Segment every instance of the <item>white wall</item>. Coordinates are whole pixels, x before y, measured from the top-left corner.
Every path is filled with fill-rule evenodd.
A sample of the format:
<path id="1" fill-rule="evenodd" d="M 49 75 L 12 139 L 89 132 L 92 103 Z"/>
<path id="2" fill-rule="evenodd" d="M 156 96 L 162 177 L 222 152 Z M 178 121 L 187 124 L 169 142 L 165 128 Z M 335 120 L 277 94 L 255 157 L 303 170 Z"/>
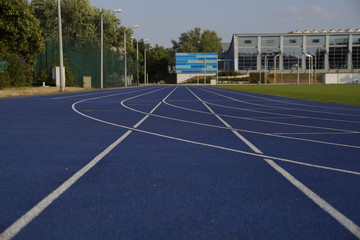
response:
<path id="1" fill-rule="evenodd" d="M 360 83 L 360 73 L 326 73 L 328 74 L 324 74 L 323 81 L 324 84 L 347 84 L 356 83 Z"/>

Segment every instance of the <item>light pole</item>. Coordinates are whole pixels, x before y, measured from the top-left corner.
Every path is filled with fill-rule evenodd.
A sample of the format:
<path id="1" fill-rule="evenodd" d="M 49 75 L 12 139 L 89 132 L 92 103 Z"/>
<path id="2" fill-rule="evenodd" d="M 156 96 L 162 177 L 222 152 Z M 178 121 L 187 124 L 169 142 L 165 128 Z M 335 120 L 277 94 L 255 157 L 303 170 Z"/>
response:
<path id="1" fill-rule="evenodd" d="M 300 57 L 301 56 L 297 55 L 297 85 L 299 85 L 299 69 Z"/>
<path id="2" fill-rule="evenodd" d="M 127 30 L 125 27 L 124 34 L 124 65 L 125 75 L 124 73 L 125 81 L 125 87 L 129 86 L 128 85 L 127 72 L 127 50 L 126 41 L 127 43 L 126 34 L 126 30 Z M 138 28 L 139 26 L 140 25 L 135 25 L 131 27 L 129 28 L 131 29 Z"/>
<path id="3" fill-rule="evenodd" d="M 136 43 L 137 53 L 137 59 L 136 63 L 137 67 L 137 86 L 139 86 L 139 51 L 138 40 L 136 40 L 137 45 Z"/>
<path id="4" fill-rule="evenodd" d="M 62 35 L 62 31 L 61 12 L 61 7 L 60 0 L 57 1 L 58 5 L 58 16 L 59 40 L 59 47 L 60 73 L 60 91 L 64 91 L 65 89 L 65 71 L 63 71 L 64 67 L 63 58 L 63 48 Z"/>
<path id="5" fill-rule="evenodd" d="M 266 85 L 268 75 L 267 71 L 268 67 L 268 57 L 272 56 L 272 54 L 268 54 L 266 55 L 265 56 L 265 75 L 267 76 L 264 76 L 264 85 Z"/>
<path id="6" fill-rule="evenodd" d="M 280 53 L 274 56 L 274 82 L 276 85 L 276 76 L 277 72 L 276 74 L 277 66 L 277 57 L 278 57 L 282 54 Z"/>
<path id="7" fill-rule="evenodd" d="M 312 68 L 313 56 L 303 51 L 303 54 L 307 55 L 305 56 L 309 58 L 309 71 L 308 69 L 309 73 L 309 86 L 311 83 L 311 74 L 312 70 L 311 70 Z"/>
<path id="8" fill-rule="evenodd" d="M 100 69 L 101 67 L 100 72 L 100 81 L 101 89 L 103 89 L 103 72 L 104 68 L 103 63 L 103 55 L 104 55 L 103 51 L 103 47 L 104 43 L 103 38 L 104 33 L 103 32 L 103 23 L 104 11 L 101 15 L 101 53 L 100 66 L 101 64 Z M 116 13 L 122 12 L 122 9 L 113 9 L 115 10 L 111 10 L 111 12 L 118 12 Z"/>
<path id="9" fill-rule="evenodd" d="M 143 40 L 144 44 L 144 85 L 146 85 L 146 79 L 147 77 L 146 78 L 147 73 L 146 68 L 146 51 L 147 51 L 145 43 L 149 41 L 149 39 L 145 39 Z"/>

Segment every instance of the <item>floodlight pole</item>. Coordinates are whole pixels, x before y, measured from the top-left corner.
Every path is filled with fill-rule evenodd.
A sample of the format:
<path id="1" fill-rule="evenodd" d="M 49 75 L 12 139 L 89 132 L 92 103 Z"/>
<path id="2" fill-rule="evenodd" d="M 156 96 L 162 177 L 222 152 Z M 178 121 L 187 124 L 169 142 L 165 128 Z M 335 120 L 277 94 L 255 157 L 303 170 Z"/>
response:
<path id="1" fill-rule="evenodd" d="M 102 90 L 104 86 L 103 82 L 104 63 L 103 59 L 104 51 L 103 47 L 104 43 L 104 38 L 103 40 L 104 34 L 103 30 L 103 25 L 104 11 L 101 15 L 101 51 L 100 68 L 100 86 Z M 111 10 L 111 12 L 122 12 L 122 9 L 113 9 L 115 10 Z"/>
<path id="2" fill-rule="evenodd" d="M 274 82 L 276 85 L 276 76 L 277 72 L 276 74 L 277 67 L 277 63 L 276 65 L 277 60 L 277 56 L 278 58 L 281 54 L 280 53 L 274 56 Z"/>
<path id="3" fill-rule="evenodd" d="M 125 27 L 124 34 L 124 59 L 125 57 L 124 61 L 125 78 L 125 87 L 129 86 L 128 85 L 127 72 L 127 50 L 126 31 L 127 30 Z M 131 29 L 138 28 L 139 26 L 140 25 L 135 25 L 131 27 L 129 28 Z"/>
<path id="4" fill-rule="evenodd" d="M 64 67 L 63 58 L 63 47 L 62 34 L 62 30 L 61 11 L 61 3 L 60 5 L 61 0 L 59 0 L 57 1 L 58 5 L 58 16 L 59 40 L 59 47 L 60 73 L 60 91 L 64 91 L 65 89 L 65 71 L 63 71 Z"/>
<path id="5" fill-rule="evenodd" d="M 138 40 L 136 40 L 137 45 L 136 43 L 137 51 L 137 62 L 136 60 L 137 68 L 137 86 L 139 86 L 139 51 Z"/>
<path id="6" fill-rule="evenodd" d="M 298 54 L 297 57 L 297 61 L 298 59 L 297 64 L 297 85 L 299 85 L 299 66 L 300 58 Z"/>
<path id="7" fill-rule="evenodd" d="M 265 77 L 264 81 L 264 85 L 266 85 L 268 75 L 267 71 L 268 65 L 268 57 L 269 57 L 273 54 L 269 54 L 265 55 L 265 72 L 264 79 Z"/>
<path id="8" fill-rule="evenodd" d="M 101 16 L 101 55 L 100 66 L 101 64 L 100 69 L 101 67 L 100 72 L 100 81 L 101 89 L 103 89 L 103 72 L 104 68 L 103 63 L 103 53 L 104 55 L 103 50 L 103 19 L 104 13 L 102 13 Z"/>
<path id="9" fill-rule="evenodd" d="M 147 51 L 145 43 L 149 41 L 149 39 L 145 39 L 143 40 L 144 44 L 144 85 L 146 85 L 146 81 L 147 77 L 146 74 L 147 76 L 146 69 L 146 51 Z"/>

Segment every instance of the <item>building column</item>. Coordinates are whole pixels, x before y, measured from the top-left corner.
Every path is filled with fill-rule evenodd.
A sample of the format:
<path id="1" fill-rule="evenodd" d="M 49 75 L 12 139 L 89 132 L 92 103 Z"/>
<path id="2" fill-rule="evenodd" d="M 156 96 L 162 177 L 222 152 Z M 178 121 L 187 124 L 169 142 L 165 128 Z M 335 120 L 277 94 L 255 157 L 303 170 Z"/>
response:
<path id="1" fill-rule="evenodd" d="M 284 36 L 280 36 L 280 49 L 279 64 L 279 70 L 282 71 L 283 71 L 283 61 L 284 45 Z"/>
<path id="2" fill-rule="evenodd" d="M 324 65 L 325 71 L 329 71 L 330 70 L 329 61 L 329 52 L 330 40 L 330 36 L 328 35 L 326 35 L 325 47 L 326 51 L 325 49 Z"/>
<path id="3" fill-rule="evenodd" d="M 353 35 L 351 34 L 349 34 L 349 39 L 348 37 L 349 41 L 348 56 L 348 70 L 350 70 L 351 71 L 353 67 L 352 64 L 352 58 L 353 38 L 352 39 Z"/>
<path id="4" fill-rule="evenodd" d="M 304 54 L 300 55 L 302 56 L 301 63 L 302 61 L 302 71 L 305 72 L 306 72 L 306 55 Z M 306 35 L 303 35 L 303 47 L 302 51 L 306 53 L 307 51 L 307 40 Z"/>
<path id="5" fill-rule="evenodd" d="M 261 72 L 262 71 L 261 60 L 262 55 L 262 51 L 261 47 L 262 49 L 261 40 L 261 36 L 259 36 L 257 37 L 258 41 L 258 45 L 257 48 L 258 52 L 257 59 L 257 71 Z"/>
<path id="6" fill-rule="evenodd" d="M 238 67 L 238 59 L 239 49 L 238 42 L 238 38 L 235 34 L 234 37 L 234 41 L 233 39 L 234 45 L 234 71 L 238 71 L 239 70 Z"/>

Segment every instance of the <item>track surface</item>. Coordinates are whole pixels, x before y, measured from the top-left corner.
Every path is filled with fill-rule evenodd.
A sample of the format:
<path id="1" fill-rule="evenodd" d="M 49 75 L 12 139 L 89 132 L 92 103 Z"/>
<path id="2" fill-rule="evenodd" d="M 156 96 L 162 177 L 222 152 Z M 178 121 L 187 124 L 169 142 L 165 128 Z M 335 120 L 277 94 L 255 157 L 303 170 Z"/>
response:
<path id="1" fill-rule="evenodd" d="M 164 87 L 153 86 L 72 94 L 4 99 L 0 100 L 0 235 L 0 239 L 259 239 L 360 239 L 360 107 L 329 104 L 196 86 Z"/>

